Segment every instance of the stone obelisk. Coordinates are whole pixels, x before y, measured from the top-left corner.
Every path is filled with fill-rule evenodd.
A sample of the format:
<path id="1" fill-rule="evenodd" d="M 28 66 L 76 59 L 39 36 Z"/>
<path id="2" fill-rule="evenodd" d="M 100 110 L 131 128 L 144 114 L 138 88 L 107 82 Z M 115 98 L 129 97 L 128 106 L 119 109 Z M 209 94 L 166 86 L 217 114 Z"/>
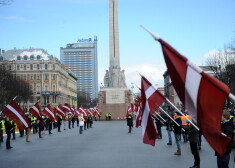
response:
<path id="1" fill-rule="evenodd" d="M 103 118 L 106 113 L 111 113 L 113 119 L 124 119 L 126 113 L 127 107 L 130 103 L 132 100 L 132 95 L 130 90 L 126 86 L 124 70 L 121 70 L 120 66 L 119 43 L 118 20 L 118 0 L 109 0 L 109 57 L 110 61 L 109 70 L 106 70 L 106 73 L 104 77 L 104 87 L 99 91 L 98 109 L 102 112 L 103 116 L 102 115 Z"/>
<path id="2" fill-rule="evenodd" d="M 119 46 L 119 41 L 118 22 L 118 4 L 117 0 L 109 0 L 109 53 L 110 61 L 109 70 L 107 70 L 104 79 L 104 86 L 107 88 L 126 88 L 124 70 L 121 71 L 120 65 Z"/>

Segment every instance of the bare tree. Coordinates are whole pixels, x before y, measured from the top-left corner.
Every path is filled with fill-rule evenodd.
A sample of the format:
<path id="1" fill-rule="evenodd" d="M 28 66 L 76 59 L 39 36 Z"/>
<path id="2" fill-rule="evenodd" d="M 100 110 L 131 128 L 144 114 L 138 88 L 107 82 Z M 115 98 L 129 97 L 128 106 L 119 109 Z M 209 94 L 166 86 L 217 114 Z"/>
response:
<path id="1" fill-rule="evenodd" d="M 235 40 L 232 41 L 232 42 L 224 47 L 224 50 L 221 50 L 217 53 L 209 57 L 206 61 L 207 65 L 211 67 L 211 69 L 214 73 L 214 76 L 218 79 L 225 83 L 230 88 L 232 93 L 234 94 L 235 92 L 235 46 Z M 227 103 L 227 107 L 231 107 L 231 105 L 234 106 L 230 100 L 228 98 Z"/>

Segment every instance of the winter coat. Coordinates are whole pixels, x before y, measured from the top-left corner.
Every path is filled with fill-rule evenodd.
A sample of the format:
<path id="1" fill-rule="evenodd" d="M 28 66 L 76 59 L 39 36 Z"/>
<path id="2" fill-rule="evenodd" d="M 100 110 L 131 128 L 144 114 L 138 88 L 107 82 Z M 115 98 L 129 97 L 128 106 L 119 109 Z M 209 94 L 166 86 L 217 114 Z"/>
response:
<path id="1" fill-rule="evenodd" d="M 181 126 L 182 120 L 181 122 L 180 116 L 177 116 L 175 120 L 180 126 L 179 127 L 176 123 L 172 123 L 174 124 L 174 128 L 173 132 L 176 134 L 181 134 Z"/>
<path id="2" fill-rule="evenodd" d="M 79 126 L 84 126 L 84 118 L 80 116 L 78 119 L 79 119 Z"/>

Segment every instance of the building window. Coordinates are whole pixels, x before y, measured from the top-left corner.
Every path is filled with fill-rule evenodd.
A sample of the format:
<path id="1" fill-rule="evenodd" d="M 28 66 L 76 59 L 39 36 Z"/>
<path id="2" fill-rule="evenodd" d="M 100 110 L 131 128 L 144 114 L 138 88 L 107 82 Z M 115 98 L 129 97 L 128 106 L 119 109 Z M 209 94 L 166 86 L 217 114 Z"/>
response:
<path id="1" fill-rule="evenodd" d="M 53 90 L 55 93 L 56 89 L 56 86 L 54 84 L 53 86 Z"/>
<path id="2" fill-rule="evenodd" d="M 24 80 L 27 80 L 27 76 L 26 73 L 23 77 Z"/>
<path id="3" fill-rule="evenodd" d="M 30 60 L 34 60 L 34 55 L 31 55 L 30 58 Z"/>
<path id="4" fill-rule="evenodd" d="M 33 84 L 30 85 L 30 90 L 33 92 L 34 91 Z"/>
<path id="5" fill-rule="evenodd" d="M 17 60 L 21 60 L 21 57 L 19 56 L 17 56 Z"/>
<path id="6" fill-rule="evenodd" d="M 29 59 L 28 58 L 26 54 L 23 58 L 25 60 Z"/>
<path id="7" fill-rule="evenodd" d="M 30 70 L 33 70 L 33 64 L 30 64 Z"/>
<path id="8" fill-rule="evenodd" d="M 8 70 L 12 70 L 12 65 L 10 63 L 8 66 Z"/>
<path id="9" fill-rule="evenodd" d="M 45 80 L 48 80 L 48 74 L 45 74 Z"/>
<path id="10" fill-rule="evenodd" d="M 41 56 L 39 55 L 37 55 L 37 60 L 40 60 L 41 58 Z"/>
<path id="11" fill-rule="evenodd" d="M 48 64 L 45 64 L 45 70 L 49 69 L 48 68 Z"/>
<path id="12" fill-rule="evenodd" d="M 41 69 L 40 68 L 40 65 L 38 63 L 37 65 L 37 70 Z"/>
<path id="13" fill-rule="evenodd" d="M 40 96 L 36 97 L 38 103 L 40 101 L 40 97 L 38 97 Z"/>
<path id="14" fill-rule="evenodd" d="M 33 75 L 30 75 L 30 80 L 33 80 Z"/>
<path id="15" fill-rule="evenodd" d="M 26 70 L 26 64 L 24 64 L 24 70 Z"/>
<path id="16" fill-rule="evenodd" d="M 56 96 L 51 97 L 53 98 L 53 103 L 56 103 Z"/>
<path id="17" fill-rule="evenodd" d="M 37 74 L 37 80 L 40 80 L 40 76 L 41 75 Z"/>
<path id="18" fill-rule="evenodd" d="M 41 90 L 40 84 L 37 84 L 36 88 L 37 90 L 38 95 L 39 94 Z"/>
<path id="19" fill-rule="evenodd" d="M 49 91 L 49 89 L 47 88 L 49 88 L 47 84 L 45 86 L 45 91 Z"/>
<path id="20" fill-rule="evenodd" d="M 17 70 L 20 70 L 20 66 L 21 65 L 17 64 Z"/>
<path id="21" fill-rule="evenodd" d="M 18 75 L 16 76 L 17 80 L 20 80 L 20 75 Z"/>
<path id="22" fill-rule="evenodd" d="M 0 61 L 3 61 L 3 57 L 1 55 L 0 57 Z"/>
<path id="23" fill-rule="evenodd" d="M 55 80 L 55 76 L 57 75 L 53 74 L 52 76 L 52 80 Z"/>
<path id="24" fill-rule="evenodd" d="M 53 70 L 55 70 L 55 64 L 53 64 Z"/>

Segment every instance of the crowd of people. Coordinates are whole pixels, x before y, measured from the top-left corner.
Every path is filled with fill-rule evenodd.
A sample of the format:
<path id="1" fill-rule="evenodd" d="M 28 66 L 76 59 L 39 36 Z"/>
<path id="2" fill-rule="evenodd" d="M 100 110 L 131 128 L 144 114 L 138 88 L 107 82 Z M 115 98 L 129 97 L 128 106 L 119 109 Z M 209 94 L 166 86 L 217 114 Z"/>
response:
<path id="1" fill-rule="evenodd" d="M 75 126 L 79 127 L 79 133 L 82 134 L 84 129 L 85 130 L 86 130 L 93 127 L 93 116 L 80 114 L 77 116 L 73 115 L 72 113 L 68 113 L 64 119 L 61 115 L 57 114 L 57 122 L 54 122 L 44 115 L 39 119 L 36 118 L 31 115 L 33 114 L 27 113 L 27 116 L 31 124 L 29 127 L 24 130 L 22 130 L 18 129 L 16 123 L 8 117 L 3 114 L 0 115 L 0 147 L 4 140 L 4 132 L 6 135 L 6 149 L 8 150 L 12 148 L 10 141 L 16 139 L 16 131 L 19 130 L 19 137 L 24 137 L 25 135 L 26 142 L 30 142 L 30 136 L 31 132 L 34 134 L 38 134 L 39 138 L 43 138 L 42 135 L 48 130 L 48 134 L 52 134 L 52 129 L 57 129 L 59 133 L 61 130 L 62 126 L 64 130 L 74 128 Z"/>
<path id="2" fill-rule="evenodd" d="M 168 113 L 169 117 L 158 111 L 151 116 L 155 122 L 156 128 L 158 135 L 158 139 L 162 139 L 162 127 L 166 125 L 167 137 L 168 140 L 167 145 L 173 145 L 172 134 L 174 134 L 176 146 L 177 146 L 177 151 L 173 154 L 179 156 L 182 154 L 181 149 L 181 140 L 185 143 L 189 143 L 190 148 L 194 159 L 194 164 L 189 168 L 200 168 L 200 155 L 199 151 L 201 150 L 202 133 L 189 122 L 189 120 L 193 122 L 194 126 L 196 123 L 192 119 L 192 118 L 189 114 L 185 112 L 183 117 L 180 113 L 176 111 L 172 113 Z M 217 158 L 217 162 L 218 168 L 228 168 L 230 158 L 230 154 L 233 148 L 235 148 L 235 117 L 233 112 L 229 112 L 228 110 L 224 110 L 222 115 L 221 126 L 222 132 L 231 138 L 231 140 L 225 152 L 224 156 L 219 156 L 218 153 L 214 153 Z M 133 127 L 133 120 L 134 116 L 133 113 L 129 113 L 126 118 L 127 120 L 127 125 L 129 128 L 129 132 L 130 134 Z M 234 163 L 235 161 L 235 153 L 234 155 Z M 184 117 L 186 115 L 187 119 Z"/>

